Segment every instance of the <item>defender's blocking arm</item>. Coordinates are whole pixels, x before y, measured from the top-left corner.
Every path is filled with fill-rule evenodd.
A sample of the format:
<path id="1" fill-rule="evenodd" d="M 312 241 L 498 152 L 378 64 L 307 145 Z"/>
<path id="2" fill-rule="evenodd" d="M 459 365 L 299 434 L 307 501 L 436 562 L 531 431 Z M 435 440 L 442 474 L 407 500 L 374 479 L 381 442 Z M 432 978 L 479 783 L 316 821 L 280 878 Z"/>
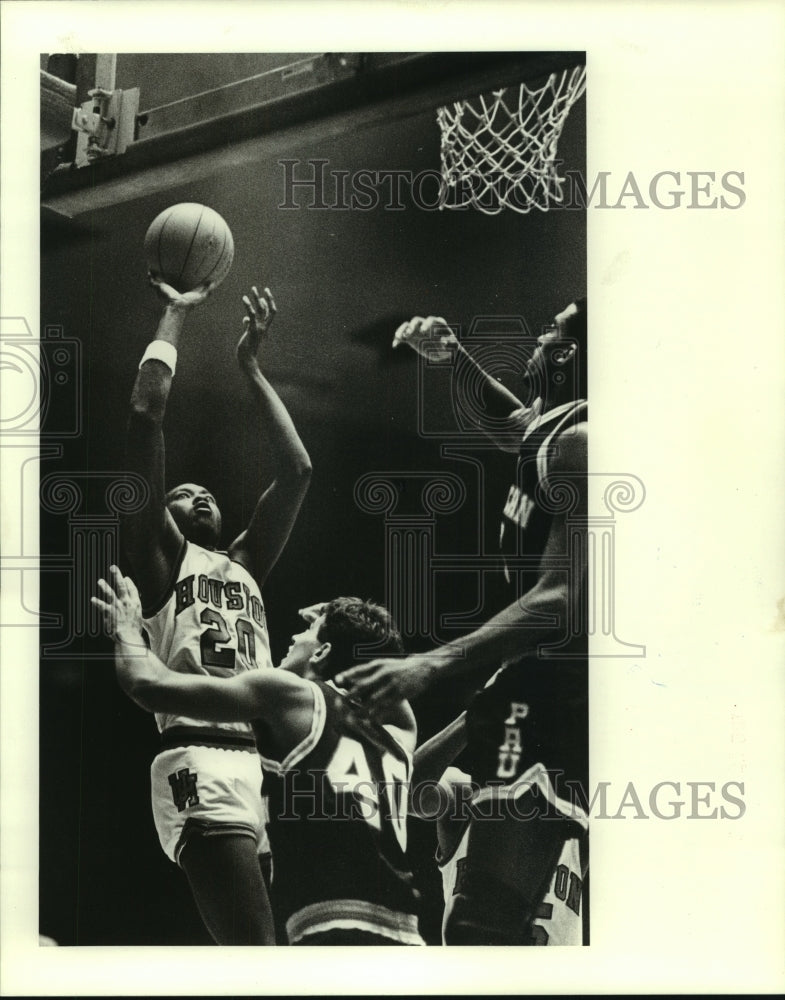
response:
<path id="1" fill-rule="evenodd" d="M 142 635 L 141 605 L 138 592 L 132 580 L 111 566 L 112 585 L 101 579 L 98 583 L 102 596 L 91 598 L 92 602 L 103 614 L 105 631 L 114 639 L 116 676 L 123 691 L 145 711 L 178 713 L 213 722 L 232 722 L 262 719 L 286 730 L 296 725 L 301 711 L 309 719 L 314 699 L 310 687 L 298 677 L 284 671 L 262 670 L 245 671 L 231 678 L 212 677 L 199 674 L 183 674 L 170 670 L 147 648 Z"/>
<path id="2" fill-rule="evenodd" d="M 458 340 L 444 318 L 435 316 L 423 317 L 416 316 L 397 327 L 392 344 L 393 348 L 405 343 L 422 356 L 437 363 L 449 361 L 454 351 L 479 377 L 482 388 L 481 397 L 485 407 L 484 417 L 478 424 L 480 430 L 495 443 L 499 449 L 509 453 L 516 453 L 520 445 L 520 439 L 529 423 L 541 414 L 542 400 L 537 398 L 531 407 L 527 407 L 508 389 L 485 370 Z"/>
<path id="3" fill-rule="evenodd" d="M 542 558 L 540 576 L 531 589 L 475 631 L 448 645 L 403 659 L 380 659 L 353 667 L 336 678 L 337 683 L 350 689 L 352 694 L 377 709 L 395 699 L 416 697 L 439 680 L 470 671 L 489 673 L 507 661 L 514 661 L 536 652 L 541 644 L 552 639 L 556 630 L 567 625 L 584 587 L 587 569 L 584 548 L 579 552 L 572 551 L 571 533 L 567 515 L 554 515 L 547 544 Z M 578 495 L 574 515 L 586 512 L 586 487 L 585 478 L 587 438 L 585 425 L 580 425 L 572 432 L 563 436 L 562 447 L 551 468 L 553 478 L 560 474 L 569 478 Z"/>

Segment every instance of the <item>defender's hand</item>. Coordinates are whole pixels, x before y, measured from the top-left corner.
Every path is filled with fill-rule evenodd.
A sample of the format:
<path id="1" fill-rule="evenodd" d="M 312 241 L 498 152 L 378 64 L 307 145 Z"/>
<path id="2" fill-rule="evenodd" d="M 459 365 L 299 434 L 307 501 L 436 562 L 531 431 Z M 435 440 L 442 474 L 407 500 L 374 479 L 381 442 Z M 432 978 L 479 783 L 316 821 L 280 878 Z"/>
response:
<path id="1" fill-rule="evenodd" d="M 301 618 L 310 625 L 315 621 L 323 614 L 328 602 L 319 602 L 305 608 L 300 609 L 298 613 Z"/>
<path id="2" fill-rule="evenodd" d="M 454 348 L 458 346 L 458 341 L 453 331 L 443 318 L 431 316 L 424 318 L 417 316 L 401 324 L 396 330 L 392 344 L 393 349 L 404 343 L 431 361 L 440 362 L 448 361 L 453 357 Z"/>
<path id="3" fill-rule="evenodd" d="M 402 701 L 417 697 L 428 688 L 434 679 L 435 663 L 431 657 L 413 655 L 403 659 L 387 658 L 374 660 L 368 663 L 357 665 L 336 676 L 335 680 L 338 685 L 347 689 L 352 697 L 362 701 L 374 712 Z"/>
<path id="4" fill-rule="evenodd" d="M 111 585 L 102 579 L 98 579 L 98 586 L 103 595 L 103 599 L 93 596 L 91 601 L 103 614 L 103 625 L 108 636 L 115 639 L 120 638 L 135 644 L 142 644 L 142 608 L 137 588 L 130 577 L 124 577 L 117 567 L 113 565 L 109 568 L 113 580 Z"/>
<path id="5" fill-rule="evenodd" d="M 244 332 L 237 346 L 236 352 L 238 361 L 242 367 L 256 364 L 259 347 L 267 333 L 277 312 L 277 308 L 269 288 L 265 288 L 261 297 L 255 285 L 251 290 L 251 296 L 245 295 L 242 300 L 247 314 L 243 319 Z"/>
<path id="6" fill-rule="evenodd" d="M 185 310 L 193 308 L 204 302 L 214 289 L 215 283 L 207 282 L 188 292 L 180 293 L 155 273 L 149 270 L 148 274 L 149 282 L 166 306 Z"/>

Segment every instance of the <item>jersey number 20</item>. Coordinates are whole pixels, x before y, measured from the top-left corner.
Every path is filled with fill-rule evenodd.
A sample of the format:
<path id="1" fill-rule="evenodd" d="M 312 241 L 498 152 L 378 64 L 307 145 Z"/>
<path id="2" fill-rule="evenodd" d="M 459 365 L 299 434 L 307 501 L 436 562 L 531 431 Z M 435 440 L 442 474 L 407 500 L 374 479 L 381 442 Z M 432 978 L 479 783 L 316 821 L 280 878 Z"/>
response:
<path id="1" fill-rule="evenodd" d="M 201 622 L 209 626 L 200 636 L 201 663 L 206 668 L 222 668 L 228 670 L 235 670 L 236 650 L 225 645 L 233 642 L 222 616 L 210 608 L 204 608 L 200 616 Z M 251 623 L 240 617 L 234 622 L 240 649 L 244 643 L 246 655 L 251 664 L 255 663 L 255 639 Z"/>

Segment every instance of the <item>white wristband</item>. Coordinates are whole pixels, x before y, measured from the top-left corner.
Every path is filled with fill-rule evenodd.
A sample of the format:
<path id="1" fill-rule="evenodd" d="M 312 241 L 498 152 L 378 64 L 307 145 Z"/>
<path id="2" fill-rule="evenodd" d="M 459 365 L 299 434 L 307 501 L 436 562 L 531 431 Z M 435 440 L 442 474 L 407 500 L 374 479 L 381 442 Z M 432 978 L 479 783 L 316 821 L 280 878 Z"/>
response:
<path id="1" fill-rule="evenodd" d="M 145 362 L 152 359 L 158 360 L 165 364 L 171 371 L 173 377 L 175 373 L 177 357 L 177 350 L 171 343 L 161 340 L 155 340 L 149 343 L 139 364 L 140 369 Z"/>

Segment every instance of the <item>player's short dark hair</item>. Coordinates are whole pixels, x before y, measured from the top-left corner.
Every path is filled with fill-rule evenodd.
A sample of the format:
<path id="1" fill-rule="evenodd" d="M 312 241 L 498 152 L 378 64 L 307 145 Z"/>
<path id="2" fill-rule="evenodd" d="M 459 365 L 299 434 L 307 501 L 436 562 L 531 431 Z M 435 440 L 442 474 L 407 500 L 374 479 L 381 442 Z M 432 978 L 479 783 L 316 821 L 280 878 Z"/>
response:
<path id="1" fill-rule="evenodd" d="M 584 297 L 573 301 L 577 311 L 565 319 L 562 335 L 569 340 L 575 341 L 577 345 L 577 352 L 572 362 L 573 368 L 574 390 L 577 398 L 585 398 L 587 394 L 587 299 Z"/>
<path id="2" fill-rule="evenodd" d="M 569 337 L 574 338 L 578 343 L 580 349 L 585 358 L 587 342 L 587 299 L 584 297 L 574 301 L 577 312 L 567 318 L 564 328 L 564 333 Z"/>
<path id="3" fill-rule="evenodd" d="M 323 674 L 326 680 L 361 661 L 374 657 L 403 653 L 403 645 L 401 636 L 389 612 L 381 605 L 354 597 L 339 597 L 329 602 L 324 611 L 324 621 L 319 629 L 318 638 L 320 642 L 329 642 L 331 646 L 330 653 Z M 366 653 L 360 653 L 361 647 L 374 647 Z"/>

